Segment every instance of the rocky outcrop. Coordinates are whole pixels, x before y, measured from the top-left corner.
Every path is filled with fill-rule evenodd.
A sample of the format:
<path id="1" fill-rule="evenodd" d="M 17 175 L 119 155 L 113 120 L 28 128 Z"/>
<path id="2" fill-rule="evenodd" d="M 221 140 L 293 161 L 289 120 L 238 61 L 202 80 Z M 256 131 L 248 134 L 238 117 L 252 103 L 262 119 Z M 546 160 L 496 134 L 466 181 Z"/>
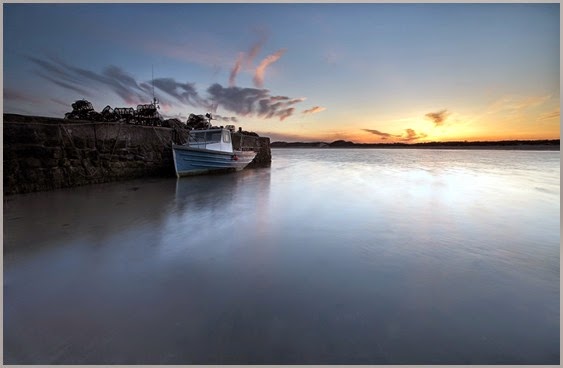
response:
<path id="1" fill-rule="evenodd" d="M 186 141 L 187 131 L 179 127 L 168 128 L 131 125 L 122 123 L 75 121 L 61 119 L 4 114 L 3 130 L 4 138 L 3 152 L 4 156 L 3 169 L 4 195 L 38 191 L 151 176 L 175 176 L 171 148 L 171 143 L 182 143 Z M 259 150 L 256 161 L 252 163 L 253 167 L 269 166 L 271 159 L 268 138 L 252 137 L 254 142 L 247 142 L 244 136 L 243 145 L 255 145 Z"/>

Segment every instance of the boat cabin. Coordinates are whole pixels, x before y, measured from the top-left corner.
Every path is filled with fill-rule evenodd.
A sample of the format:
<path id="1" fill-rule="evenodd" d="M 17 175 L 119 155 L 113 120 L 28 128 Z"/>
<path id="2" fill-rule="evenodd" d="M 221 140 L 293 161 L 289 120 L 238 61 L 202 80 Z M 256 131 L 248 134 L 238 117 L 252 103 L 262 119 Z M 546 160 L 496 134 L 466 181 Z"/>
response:
<path id="1" fill-rule="evenodd" d="M 218 128 L 217 129 L 197 130 L 190 131 L 187 144 L 189 147 L 224 152 L 233 152 L 231 133 L 230 129 Z"/>

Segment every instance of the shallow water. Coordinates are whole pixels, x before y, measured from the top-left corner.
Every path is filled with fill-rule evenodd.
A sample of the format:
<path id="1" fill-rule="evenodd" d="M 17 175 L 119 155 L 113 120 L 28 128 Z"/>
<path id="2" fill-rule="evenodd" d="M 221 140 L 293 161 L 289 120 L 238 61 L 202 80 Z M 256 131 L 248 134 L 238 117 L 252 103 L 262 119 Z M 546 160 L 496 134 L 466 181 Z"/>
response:
<path id="1" fill-rule="evenodd" d="M 222 175 L 130 181 L 8 197 L 4 201 L 4 363 L 9 364 L 387 364 L 559 364 L 560 152 L 455 150 L 313 149 L 274 149 L 272 167 Z"/>

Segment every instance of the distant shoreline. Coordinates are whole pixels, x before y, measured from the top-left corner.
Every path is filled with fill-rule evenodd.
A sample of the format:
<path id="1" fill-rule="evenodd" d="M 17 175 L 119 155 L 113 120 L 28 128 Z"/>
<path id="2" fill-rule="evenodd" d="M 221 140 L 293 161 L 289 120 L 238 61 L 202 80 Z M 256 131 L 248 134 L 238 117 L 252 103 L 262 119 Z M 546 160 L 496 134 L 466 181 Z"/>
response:
<path id="1" fill-rule="evenodd" d="M 526 150 L 549 151 L 560 151 L 560 139 L 556 140 L 512 141 L 501 141 L 453 142 L 439 142 L 417 143 L 410 144 L 404 143 L 357 143 L 339 140 L 331 143 L 319 142 L 272 142 L 270 148 L 367 148 L 390 149 L 469 149 L 492 150 Z"/>

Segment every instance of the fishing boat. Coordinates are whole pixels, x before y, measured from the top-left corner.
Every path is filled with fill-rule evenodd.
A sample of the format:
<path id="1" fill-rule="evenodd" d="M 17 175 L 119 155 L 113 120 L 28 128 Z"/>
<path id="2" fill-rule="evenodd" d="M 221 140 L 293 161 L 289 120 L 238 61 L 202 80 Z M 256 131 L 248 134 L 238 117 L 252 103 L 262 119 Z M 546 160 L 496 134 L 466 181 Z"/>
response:
<path id="1" fill-rule="evenodd" d="M 208 122 L 206 128 L 191 130 L 188 135 L 188 139 L 185 144 L 179 145 L 173 144 L 172 147 L 175 169 L 177 177 L 219 172 L 232 171 L 238 171 L 243 169 L 253 160 L 257 153 L 252 150 L 243 150 L 241 143 L 238 150 L 233 148 L 232 134 L 236 128 L 230 124 L 225 127 L 213 127 L 211 124 L 211 115 L 207 113 Z"/>

